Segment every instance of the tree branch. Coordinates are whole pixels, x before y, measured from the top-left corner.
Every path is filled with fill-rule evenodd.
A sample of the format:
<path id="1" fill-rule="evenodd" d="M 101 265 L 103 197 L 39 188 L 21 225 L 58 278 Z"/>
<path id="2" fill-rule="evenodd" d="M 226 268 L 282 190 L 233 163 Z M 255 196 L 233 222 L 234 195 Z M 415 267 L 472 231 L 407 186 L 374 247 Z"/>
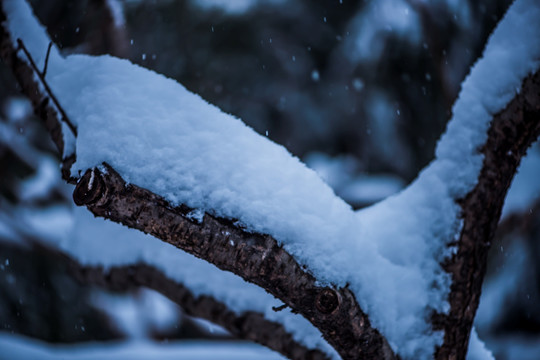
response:
<path id="1" fill-rule="evenodd" d="M 211 296 L 206 295 L 198 296 L 194 295 L 191 289 L 167 277 L 163 272 L 152 266 L 142 263 L 131 265 L 113 267 L 106 270 L 99 266 L 84 266 L 71 256 L 58 249 L 43 245 L 43 240 L 19 233 L 18 237 L 30 245 L 20 256 L 28 255 L 28 252 L 36 253 L 42 258 L 59 265 L 58 269 L 68 274 L 81 284 L 96 286 L 107 290 L 124 292 L 134 288 L 143 287 L 149 288 L 162 294 L 181 307 L 187 315 L 205 319 L 221 326 L 237 338 L 253 341 L 266 346 L 292 359 L 329 360 L 328 355 L 318 350 L 311 350 L 294 340 L 292 335 L 280 324 L 267 319 L 261 314 L 251 311 L 236 313 L 228 309 L 226 305 Z M 0 241 L 0 248 L 8 249 L 14 245 L 5 244 Z"/>
<path id="2" fill-rule="evenodd" d="M 457 246 L 459 251 L 444 264 L 444 268 L 451 274 L 453 278 L 449 300 L 451 308 L 449 315 L 438 316 L 434 323 L 436 328 L 443 329 L 445 334 L 444 343 L 437 353 L 436 359 L 465 359 L 469 336 L 481 293 L 481 287 L 486 270 L 487 256 L 500 216 L 507 191 L 521 160 L 528 148 L 540 134 L 540 70 L 524 80 L 520 91 L 504 110 L 494 116 L 488 132 L 488 138 L 481 151 L 484 156 L 483 166 L 476 187 L 459 203 L 462 209 L 463 226 Z"/>
<path id="3" fill-rule="evenodd" d="M 64 154 L 64 143 L 62 131 L 62 125 L 61 111 L 55 106 L 51 104 L 50 90 L 40 86 L 38 79 L 41 79 L 39 71 L 33 69 L 30 63 L 24 60 L 18 56 L 18 52 L 23 50 L 12 42 L 11 37 L 5 25 L 0 26 L 0 57 L 5 64 L 11 69 L 21 88 L 21 92 L 28 97 L 32 104 L 35 115 L 42 120 L 60 154 Z M 71 166 L 75 161 L 75 156 L 74 154 L 62 160 L 62 175 L 65 180 L 71 183 L 75 183 L 75 179 L 71 178 L 70 173 Z M 4 24 L 6 17 L 2 7 L 0 5 L 0 24 Z M 26 53 L 27 60 L 32 59 L 30 55 Z M 63 114 L 67 120 L 67 115 Z M 41 81 L 46 82 L 43 78 Z"/>
<path id="4" fill-rule="evenodd" d="M 86 205 L 93 214 L 145 232 L 216 265 L 220 269 L 233 272 L 248 281 L 257 284 L 284 302 L 296 312 L 301 314 L 318 328 L 326 339 L 345 359 L 371 358 L 386 359 L 395 357 L 384 339 L 377 330 L 372 328 L 366 314 L 361 311 L 351 291 L 345 288 L 336 289 L 317 285 L 316 279 L 306 271 L 270 236 L 247 232 L 234 225 L 232 221 L 218 218 L 205 213 L 202 223 L 191 220 L 188 215 L 192 210 L 185 206 L 173 207 L 161 197 L 135 185 L 128 184 L 109 166 L 105 165 L 103 170 L 95 169 L 89 170 L 82 176 L 75 189 L 73 196 L 76 205 Z"/>
<path id="5" fill-rule="evenodd" d="M 106 172 L 95 169 L 87 171 L 79 181 L 74 193 L 74 200 L 79 205 L 86 205 L 94 214 L 153 235 L 181 249 L 210 262 L 224 270 L 231 271 L 245 279 L 262 287 L 302 315 L 318 328 L 326 339 L 344 359 L 395 359 L 395 355 L 382 335 L 372 327 L 367 316 L 360 308 L 352 292 L 346 288 L 335 289 L 318 285 L 316 279 L 306 271 L 270 236 L 245 232 L 230 221 L 206 214 L 201 224 L 195 223 L 186 216 L 192 210 L 184 206 L 173 207 L 161 197 L 137 186 L 128 184 L 111 168 L 105 165 Z M 1 58 L 10 66 L 22 88 L 22 92 L 30 98 L 37 116 L 43 120 L 60 152 L 64 148 L 59 110 L 50 105 L 50 95 L 36 82 L 36 75 L 29 63 L 17 56 L 17 49 L 12 42 L 6 27 L 1 26 Z M 70 168 L 76 159 L 74 155 L 63 160 L 62 172 L 64 179 L 72 183 L 78 181 L 70 176 Z M 1 10 L 0 21 L 4 23 L 5 15 Z M 251 331 L 258 331 L 255 326 Z"/>
<path id="6" fill-rule="evenodd" d="M 371 326 L 368 317 L 360 308 L 352 292 L 345 288 L 321 287 L 310 273 L 301 267 L 271 236 L 246 232 L 230 221 L 205 214 L 201 224 L 189 218 L 191 209 L 185 206 L 174 207 L 158 195 L 132 184 L 127 184 L 113 168 L 105 164 L 101 167 L 88 170 L 78 182 L 73 195 L 74 201 L 79 205 L 85 205 L 94 214 L 145 232 L 214 264 L 223 270 L 230 271 L 262 287 L 302 315 L 318 328 L 326 339 L 344 359 L 391 359 L 396 358 L 383 336 Z M 486 267 L 487 254 L 497 225 L 505 195 L 521 159 L 528 147 L 540 133 L 540 71 L 524 80 L 520 91 L 504 110 L 494 116 L 488 132 L 488 140 L 480 151 L 485 157 L 476 187 L 459 204 L 462 210 L 463 226 L 457 245 L 457 253 L 444 263 L 444 267 L 453 277 L 449 298 L 450 312 L 433 316 L 434 329 L 445 331 L 444 344 L 437 350 L 436 359 L 464 359 L 467 351 L 468 338 L 480 296 L 481 286 Z M 17 56 L 16 50 L 6 30 L 1 29 L 1 55 L 12 68 L 20 83 L 24 93 L 31 98 L 37 115 L 43 119 L 59 149 L 64 150 L 58 110 L 50 105 L 49 96 L 35 80 L 37 76 L 27 62 Z M 73 158 L 64 160 L 63 178 L 74 181 L 68 174 Z M 121 279 L 126 276 L 121 270 L 118 275 Z M 142 278 L 149 270 L 142 270 Z M 6 17 L 0 13 L 0 21 Z"/>
<path id="7" fill-rule="evenodd" d="M 281 324 L 267 320 L 264 316 L 256 312 L 246 312 L 239 315 L 228 309 L 226 305 L 209 296 L 195 296 L 189 289 L 170 279 L 154 267 L 144 264 L 111 268 L 106 271 L 99 267 L 92 267 L 82 266 L 73 260 L 69 258 L 69 266 L 71 274 L 79 281 L 85 284 L 97 285 L 106 289 L 116 291 L 122 291 L 134 287 L 147 287 L 160 293 L 179 305 L 188 315 L 205 319 L 221 326 L 238 338 L 254 341 L 278 352 L 291 359 L 303 360 L 301 359 L 322 360 L 328 359 L 327 355 L 318 350 L 311 350 L 300 344 L 293 339 L 292 335 L 287 332 Z"/>

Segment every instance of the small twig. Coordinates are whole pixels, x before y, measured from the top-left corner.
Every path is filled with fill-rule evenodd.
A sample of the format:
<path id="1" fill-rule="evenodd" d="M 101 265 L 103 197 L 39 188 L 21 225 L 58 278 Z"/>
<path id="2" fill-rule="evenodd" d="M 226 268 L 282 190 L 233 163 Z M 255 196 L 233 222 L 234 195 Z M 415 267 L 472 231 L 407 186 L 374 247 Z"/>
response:
<path id="1" fill-rule="evenodd" d="M 275 306 L 272 307 L 272 310 L 276 312 L 279 312 L 285 309 L 288 306 L 285 304 L 282 305 L 277 307 Z"/>
<path id="2" fill-rule="evenodd" d="M 67 116 L 65 112 L 52 92 L 50 88 L 44 78 L 44 74 L 39 71 L 32 57 L 21 39 L 17 39 L 17 43 L 20 49 L 22 49 L 29 61 L 32 68 L 39 78 L 46 91 L 56 106 L 61 115 L 61 120 L 65 122 L 68 126 L 75 137 L 77 137 L 77 130 L 71 122 Z M 50 50 L 51 45 L 49 45 Z"/>
<path id="3" fill-rule="evenodd" d="M 49 42 L 49 43 L 47 51 L 44 66 L 44 70 L 43 68 L 42 75 L 43 79 L 45 78 L 47 70 L 50 53 L 53 44 L 52 40 L 51 42 Z"/>

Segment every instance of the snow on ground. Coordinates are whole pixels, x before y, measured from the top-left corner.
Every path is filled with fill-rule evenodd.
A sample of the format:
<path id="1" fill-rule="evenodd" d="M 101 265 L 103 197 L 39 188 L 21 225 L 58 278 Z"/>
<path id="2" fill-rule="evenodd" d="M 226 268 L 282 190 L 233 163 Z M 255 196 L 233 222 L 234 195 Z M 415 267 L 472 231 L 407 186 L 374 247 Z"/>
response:
<path id="1" fill-rule="evenodd" d="M 356 214 L 318 176 L 280 146 L 257 134 L 237 119 L 219 110 L 174 81 L 123 60 L 107 56 L 97 57 L 74 55 L 63 58 L 53 49 L 46 78 L 79 132 L 76 142 L 77 161 L 73 168 L 75 175 L 106 161 L 127 180 L 162 195 L 174 204 L 180 203 L 225 217 L 237 219 L 250 230 L 270 234 L 324 284 L 349 285 L 374 325 L 385 335 L 393 349 L 407 359 L 429 359 L 435 346 L 442 342 L 442 333 L 432 333 L 428 320 L 431 311 L 448 311 L 446 300 L 450 279 L 438 264 L 448 253 L 445 246 L 460 231 L 459 208 L 454 201 L 474 188 L 482 163 L 482 156 L 476 150 L 484 143 L 491 116 L 502 109 L 519 90 L 522 78 L 539 67 L 540 53 L 540 3 L 534 0 L 517 0 L 491 37 L 481 60 L 473 68 L 453 109 L 453 118 L 438 145 L 435 159 L 406 190 Z M 62 243 L 62 248 L 78 256 L 82 261 L 109 264 L 132 261 L 136 258 L 150 262 L 174 279 L 191 282 L 190 266 L 177 266 L 183 262 L 191 264 L 193 260 L 181 259 L 178 251 L 163 250 L 154 239 L 141 240 L 141 245 L 133 246 L 137 239 L 117 240 L 117 250 L 104 252 L 89 240 L 74 244 Z M 16 0 L 6 0 L 3 4 L 9 16 L 9 26 L 14 37 L 21 37 L 41 65 L 49 40 L 24 3 Z M 239 311 L 247 306 L 230 291 L 214 294 Z M 219 292 L 206 279 L 192 288 Z M 74 231 L 89 231 L 83 220 Z M 82 232 L 77 238 L 84 239 Z"/>
<path id="2" fill-rule="evenodd" d="M 171 360 L 202 360 L 219 358 L 221 360 L 250 360 L 254 359 L 267 360 L 275 360 L 284 359 L 281 355 L 259 345 L 250 343 L 228 342 L 189 341 L 167 342 L 134 341 L 78 344 L 74 345 L 53 345 L 36 340 L 21 336 L 0 332 L 0 360 L 11 360 L 15 359 L 22 360 L 148 360 L 152 359 Z"/>

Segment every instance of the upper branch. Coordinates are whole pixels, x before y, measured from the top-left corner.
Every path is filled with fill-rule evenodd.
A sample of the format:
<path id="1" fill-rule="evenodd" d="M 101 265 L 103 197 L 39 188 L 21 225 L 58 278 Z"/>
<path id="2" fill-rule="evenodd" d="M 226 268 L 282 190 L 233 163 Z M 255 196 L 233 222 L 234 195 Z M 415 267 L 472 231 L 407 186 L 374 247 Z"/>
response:
<path id="1" fill-rule="evenodd" d="M 465 359 L 470 331 L 479 301 L 482 283 L 487 263 L 487 255 L 493 239 L 507 191 L 521 160 L 528 148 L 540 134 L 540 70 L 524 80 L 520 91 L 504 110 L 494 116 L 488 132 L 488 138 L 481 151 L 484 156 L 483 165 L 476 187 L 459 203 L 462 209 L 463 227 L 457 244 L 458 252 L 444 264 L 447 271 L 452 274 L 453 279 L 449 300 L 451 307 L 450 313 L 436 320 L 435 326 L 444 330 L 445 336 L 444 343 L 437 353 L 437 359 L 445 359 L 452 358 Z"/>

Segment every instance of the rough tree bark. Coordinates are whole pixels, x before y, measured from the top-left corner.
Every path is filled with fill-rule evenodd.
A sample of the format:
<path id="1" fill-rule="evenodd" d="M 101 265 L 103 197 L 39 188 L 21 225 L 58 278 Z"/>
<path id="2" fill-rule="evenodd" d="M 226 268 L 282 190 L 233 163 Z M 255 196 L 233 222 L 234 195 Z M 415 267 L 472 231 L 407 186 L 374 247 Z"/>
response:
<path id="1" fill-rule="evenodd" d="M 85 173 L 81 179 L 71 178 L 69 170 L 76 157 L 71 156 L 63 160 L 62 173 L 67 182 L 78 183 L 74 193 L 74 200 L 79 205 L 86 205 L 95 214 L 151 234 L 182 249 L 206 260 L 225 270 L 232 271 L 246 280 L 256 283 L 312 322 L 344 359 L 394 359 L 396 356 L 380 333 L 372 327 L 367 316 L 361 309 L 351 291 L 346 288 L 330 288 L 317 285 L 316 280 L 277 244 L 276 240 L 266 235 L 248 233 L 237 227 L 229 220 L 219 219 L 206 214 L 202 224 L 196 224 L 185 215 L 191 210 L 186 207 L 172 207 L 161 197 L 135 185 L 125 186 L 124 180 L 111 168 L 105 165 L 106 173 L 93 169 L 98 181 L 95 186 L 89 186 L 91 171 Z M 24 49 L 24 44 L 13 44 L 6 28 L 2 25 L 1 34 L 0 53 L 4 62 L 11 68 L 21 87 L 22 91 L 32 102 L 36 115 L 42 118 L 60 152 L 63 152 L 61 121 L 68 122 L 67 116 L 59 116 L 63 111 L 51 101 L 54 97 L 43 85 L 44 80 L 41 71 L 35 67 Z M 0 23 L 6 19 L 3 11 L 0 15 Z M 236 246 L 230 245 L 231 240 Z"/>
<path id="2" fill-rule="evenodd" d="M 45 256 L 54 258 L 56 262 L 65 264 L 72 276 L 83 284 L 94 285 L 112 291 L 124 291 L 137 287 L 145 287 L 157 291 L 179 305 L 186 314 L 208 320 L 223 327 L 233 335 L 241 339 L 251 340 L 264 345 L 292 359 L 299 360 L 328 360 L 327 355 L 317 350 L 309 349 L 295 341 L 282 325 L 265 319 L 261 314 L 254 312 L 246 312 L 238 314 L 228 309 L 226 305 L 209 296 L 195 296 L 190 289 L 164 275 L 160 270 L 146 264 L 113 267 L 106 270 L 101 267 L 91 266 L 83 266 L 71 257 L 58 251 L 43 247 L 39 241 L 30 240 L 34 248 Z"/>
<path id="3" fill-rule="evenodd" d="M 69 179 L 69 168 L 74 158 L 64 161 L 64 178 L 77 184 L 72 198 L 79 205 L 85 205 L 94 214 L 145 232 L 210 262 L 224 270 L 231 271 L 262 287 L 313 323 L 344 359 L 397 359 L 382 335 L 370 325 L 368 317 L 360 308 L 352 292 L 345 288 L 321 287 L 307 270 L 302 268 L 271 236 L 245 232 L 230 221 L 206 214 L 200 224 L 185 216 L 192 210 L 184 206 L 173 207 L 161 197 L 135 185 L 127 185 L 118 173 L 106 164 L 102 167 L 89 170 L 79 179 Z M 488 252 L 500 214 L 505 195 L 522 156 L 540 133 L 540 71 L 524 80 L 521 90 L 504 110 L 494 116 L 488 132 L 488 140 L 480 151 L 485 155 L 477 186 L 459 202 L 462 210 L 463 226 L 458 242 L 456 254 L 442 265 L 453 277 L 449 300 L 451 307 L 449 314 L 434 314 L 433 327 L 444 331 L 444 342 L 434 355 L 438 359 L 465 359 L 470 331 L 478 303 Z M 1 55 L 17 77 L 24 93 L 31 99 L 37 115 L 43 119 L 59 149 L 63 147 L 61 138 L 58 111 L 50 102 L 51 94 L 43 91 L 37 82 L 39 70 L 31 67 L 11 41 L 3 27 L 1 33 Z M 270 340 L 262 340 L 267 346 L 275 347 Z M 167 285 L 162 285 L 156 290 L 166 292 Z M 0 22 L 5 18 L 0 13 Z M 255 326 L 251 331 L 259 331 Z"/>
<path id="4" fill-rule="evenodd" d="M 449 315 L 436 316 L 435 327 L 444 330 L 445 336 L 444 343 L 437 353 L 437 359 L 465 359 L 469 336 L 481 293 L 481 287 L 487 264 L 487 255 L 494 237 L 506 194 L 522 157 L 526 154 L 528 148 L 540 134 L 540 70 L 524 79 L 520 91 L 506 107 L 506 108 L 494 116 L 488 131 L 488 139 L 480 151 L 484 156 L 483 166 L 476 187 L 459 202 L 462 209 L 463 227 L 457 244 L 458 252 L 444 264 L 444 268 L 451 274 L 453 279 L 449 300 L 451 308 Z"/>

